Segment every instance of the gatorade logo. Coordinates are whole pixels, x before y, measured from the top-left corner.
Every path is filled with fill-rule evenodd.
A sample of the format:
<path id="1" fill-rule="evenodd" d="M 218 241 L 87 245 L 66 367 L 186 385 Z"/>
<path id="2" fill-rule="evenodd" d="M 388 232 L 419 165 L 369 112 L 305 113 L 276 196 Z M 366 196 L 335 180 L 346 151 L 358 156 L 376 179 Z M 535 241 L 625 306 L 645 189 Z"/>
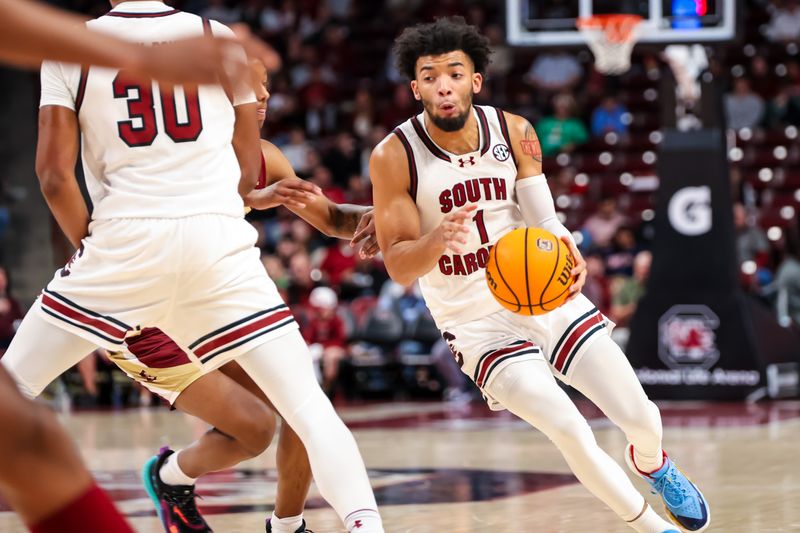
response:
<path id="1" fill-rule="evenodd" d="M 689 236 L 698 236 L 706 233 L 712 229 L 711 190 L 707 185 L 698 187 L 688 187 L 678 190 L 672 197 L 668 206 L 668 217 L 671 225 L 677 232 Z"/>

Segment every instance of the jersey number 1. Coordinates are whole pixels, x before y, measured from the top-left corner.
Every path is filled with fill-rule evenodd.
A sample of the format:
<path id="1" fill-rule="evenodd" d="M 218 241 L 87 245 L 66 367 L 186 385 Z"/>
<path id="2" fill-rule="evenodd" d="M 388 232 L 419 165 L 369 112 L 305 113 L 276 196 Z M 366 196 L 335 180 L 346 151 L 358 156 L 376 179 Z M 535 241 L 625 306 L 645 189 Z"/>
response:
<path id="1" fill-rule="evenodd" d="M 119 137 L 130 147 L 150 146 L 158 134 L 152 88 L 152 83 L 140 83 L 121 70 L 113 81 L 113 90 L 114 98 L 125 98 L 127 102 L 129 120 L 118 121 Z M 196 141 L 202 130 L 202 123 L 197 86 L 184 87 L 184 95 L 187 120 L 183 124 L 178 121 L 174 90 L 162 88 L 159 89 L 164 127 L 168 136 L 176 143 Z M 139 96 L 131 97 L 131 90 L 136 90 Z M 141 124 L 135 127 L 133 119 L 139 119 Z"/>
<path id="2" fill-rule="evenodd" d="M 481 244 L 487 244 L 489 241 L 488 233 L 485 226 L 484 219 L 484 210 L 478 210 L 473 218 L 476 224 L 481 242 Z"/>

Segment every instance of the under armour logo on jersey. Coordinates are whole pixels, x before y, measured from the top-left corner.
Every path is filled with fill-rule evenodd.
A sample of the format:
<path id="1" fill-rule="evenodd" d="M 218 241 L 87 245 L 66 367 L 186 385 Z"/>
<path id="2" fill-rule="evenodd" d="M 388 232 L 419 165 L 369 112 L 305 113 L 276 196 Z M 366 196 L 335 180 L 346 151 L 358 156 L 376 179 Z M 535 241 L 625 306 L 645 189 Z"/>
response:
<path id="1" fill-rule="evenodd" d="M 460 168 L 464 168 L 466 164 L 472 165 L 476 164 L 474 155 L 469 157 L 469 158 L 465 160 L 464 158 L 459 158 L 459 164 Z"/>
<path id="2" fill-rule="evenodd" d="M 139 375 L 148 382 L 154 382 L 158 379 L 156 378 L 158 377 L 150 375 L 145 372 L 145 370 L 141 370 L 143 371 L 140 371 Z"/>
<path id="3" fill-rule="evenodd" d="M 508 147 L 504 144 L 497 144 L 493 149 L 493 154 L 495 158 L 499 161 L 506 161 L 509 157 L 510 153 Z"/>
<path id="4" fill-rule="evenodd" d="M 355 520 L 354 525 L 353 524 L 354 529 L 360 529 L 363 525 L 361 520 L 359 519 L 357 520 Z"/>

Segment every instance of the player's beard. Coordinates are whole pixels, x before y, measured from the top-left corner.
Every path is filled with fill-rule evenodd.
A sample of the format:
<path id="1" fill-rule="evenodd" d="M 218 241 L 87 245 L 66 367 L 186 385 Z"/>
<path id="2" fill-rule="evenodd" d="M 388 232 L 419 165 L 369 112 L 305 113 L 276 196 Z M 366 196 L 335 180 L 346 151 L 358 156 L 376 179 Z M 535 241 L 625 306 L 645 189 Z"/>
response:
<path id="1" fill-rule="evenodd" d="M 426 111 L 429 117 L 435 126 L 441 130 L 447 132 L 456 132 L 463 128 L 468 120 L 472 105 L 472 100 L 471 95 L 468 98 L 467 107 L 464 112 L 456 116 L 446 118 L 437 116 L 435 113 L 436 110 L 434 104 L 427 102 L 423 102 Z"/>

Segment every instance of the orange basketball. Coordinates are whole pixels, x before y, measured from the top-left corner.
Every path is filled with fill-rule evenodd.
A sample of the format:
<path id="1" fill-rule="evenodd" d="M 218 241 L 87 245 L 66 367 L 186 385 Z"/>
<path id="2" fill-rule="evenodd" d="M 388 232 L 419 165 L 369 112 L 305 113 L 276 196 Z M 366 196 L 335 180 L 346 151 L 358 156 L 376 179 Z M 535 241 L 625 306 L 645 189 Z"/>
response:
<path id="1" fill-rule="evenodd" d="M 486 269 L 486 277 L 489 288 L 496 300 L 507 309 L 522 315 L 540 315 L 556 309 L 565 302 L 569 295 L 569 289 L 574 280 L 570 273 L 576 263 L 566 244 L 548 231 L 538 228 L 519 228 L 503 236 L 491 249 Z"/>

